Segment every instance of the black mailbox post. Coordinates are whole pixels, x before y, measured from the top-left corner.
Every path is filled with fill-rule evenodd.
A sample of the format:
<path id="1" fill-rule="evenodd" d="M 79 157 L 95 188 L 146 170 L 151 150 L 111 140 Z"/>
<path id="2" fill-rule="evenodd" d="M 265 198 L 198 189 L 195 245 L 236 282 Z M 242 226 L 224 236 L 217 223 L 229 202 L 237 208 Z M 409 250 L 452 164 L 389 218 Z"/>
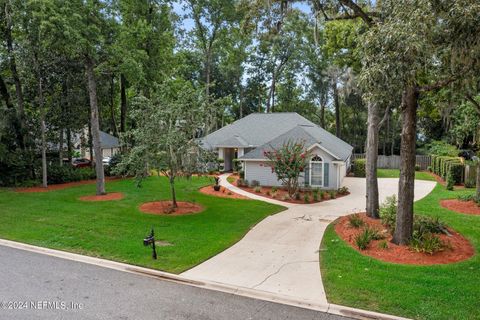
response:
<path id="1" fill-rule="evenodd" d="M 154 230 L 152 227 L 150 235 L 145 238 L 144 238 L 143 242 L 144 246 L 148 246 L 151 245 L 152 247 L 152 257 L 153 259 L 157 259 L 157 255 L 155 245 Z"/>

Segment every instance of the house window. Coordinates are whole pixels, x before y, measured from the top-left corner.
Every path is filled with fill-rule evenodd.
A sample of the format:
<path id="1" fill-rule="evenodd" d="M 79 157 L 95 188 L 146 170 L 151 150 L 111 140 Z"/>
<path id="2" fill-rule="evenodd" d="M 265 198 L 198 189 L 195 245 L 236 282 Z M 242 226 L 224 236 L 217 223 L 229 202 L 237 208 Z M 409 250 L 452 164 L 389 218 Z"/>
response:
<path id="1" fill-rule="evenodd" d="M 323 180 L 324 164 L 323 160 L 320 156 L 316 155 L 310 160 L 309 169 L 310 167 L 310 185 L 313 186 L 319 187 L 323 187 Z"/>

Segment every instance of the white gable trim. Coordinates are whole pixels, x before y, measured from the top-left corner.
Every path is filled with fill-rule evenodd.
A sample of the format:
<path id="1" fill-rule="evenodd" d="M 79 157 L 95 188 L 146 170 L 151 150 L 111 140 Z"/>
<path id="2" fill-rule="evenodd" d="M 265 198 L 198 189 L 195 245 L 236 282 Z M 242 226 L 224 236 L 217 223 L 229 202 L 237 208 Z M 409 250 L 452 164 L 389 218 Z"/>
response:
<path id="1" fill-rule="evenodd" d="M 312 145 L 306 150 L 309 151 L 314 148 L 317 147 L 326 152 L 332 156 L 337 159 L 342 159 L 336 155 L 325 148 L 318 143 L 316 143 Z"/>

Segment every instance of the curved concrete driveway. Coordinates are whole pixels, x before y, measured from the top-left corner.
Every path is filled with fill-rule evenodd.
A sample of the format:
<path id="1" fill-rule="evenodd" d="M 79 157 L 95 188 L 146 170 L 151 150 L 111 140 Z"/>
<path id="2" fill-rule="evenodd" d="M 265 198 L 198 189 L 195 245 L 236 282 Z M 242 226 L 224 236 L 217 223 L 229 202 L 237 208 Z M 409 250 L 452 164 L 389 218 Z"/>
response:
<path id="1" fill-rule="evenodd" d="M 351 195 L 337 199 L 313 204 L 290 204 L 262 197 L 242 190 L 228 183 L 226 179 L 228 175 L 221 175 L 221 184 L 232 191 L 245 195 L 251 198 L 282 205 L 289 209 L 275 215 L 269 216 L 258 224 L 240 241 L 223 252 L 201 264 L 183 273 L 186 277 L 194 279 L 202 279 L 236 286 L 259 290 L 275 295 L 302 301 L 306 303 L 326 305 L 327 301 L 321 278 L 318 249 L 325 230 L 329 223 L 339 217 L 353 212 L 364 211 L 365 201 L 365 179 L 359 178 L 345 178 L 343 184 L 349 188 Z M 383 201 L 386 197 L 397 193 L 398 185 L 398 179 L 394 178 L 379 178 L 380 201 Z M 436 182 L 415 180 L 415 200 L 419 200 L 428 194 L 435 186 Z"/>

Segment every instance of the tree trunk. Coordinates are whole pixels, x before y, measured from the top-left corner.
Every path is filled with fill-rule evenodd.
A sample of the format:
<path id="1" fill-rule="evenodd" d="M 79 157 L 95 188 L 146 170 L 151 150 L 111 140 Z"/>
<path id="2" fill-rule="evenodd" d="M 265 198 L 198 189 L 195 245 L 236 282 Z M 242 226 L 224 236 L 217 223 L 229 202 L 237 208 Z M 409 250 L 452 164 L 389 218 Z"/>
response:
<path id="1" fill-rule="evenodd" d="M 366 212 L 369 217 L 377 219 L 379 218 L 379 195 L 377 173 L 378 143 L 379 145 L 379 111 L 376 103 L 368 103 L 368 119 L 367 136 L 366 159 Z"/>
<path id="2" fill-rule="evenodd" d="M 114 75 L 112 74 L 110 81 L 110 109 L 111 125 L 112 131 L 115 136 L 118 137 L 118 133 L 116 121 L 115 116 L 115 94 L 114 79 Z"/>
<path id="3" fill-rule="evenodd" d="M 243 88 L 241 83 L 240 80 L 238 85 L 239 87 L 239 119 L 243 118 Z"/>
<path id="4" fill-rule="evenodd" d="M 335 116 L 336 132 L 336 136 L 340 138 L 341 138 L 341 132 L 340 113 L 339 97 L 338 93 L 337 82 L 335 82 L 333 86 L 333 93 L 335 112 Z"/>
<path id="5" fill-rule="evenodd" d="M 174 183 L 175 182 L 175 178 L 174 176 L 170 176 L 169 179 L 171 191 L 172 201 L 172 205 L 173 209 L 177 208 L 178 207 L 176 199 L 176 195 Z"/>
<path id="6" fill-rule="evenodd" d="M 271 111 L 273 114 L 275 106 L 275 105 L 276 81 L 276 76 L 275 74 L 272 80 L 271 93 Z"/>
<path id="7" fill-rule="evenodd" d="M 71 133 L 71 129 L 69 128 L 67 128 L 67 155 L 69 163 L 70 165 L 72 162 L 72 150 Z"/>
<path id="8" fill-rule="evenodd" d="M 64 136 L 64 132 L 63 128 L 60 128 L 59 137 L 59 165 L 62 166 L 63 166 L 63 152 Z"/>
<path id="9" fill-rule="evenodd" d="M 94 65 L 92 59 L 89 57 L 87 57 L 85 62 L 86 74 L 87 72 L 88 91 L 90 100 L 91 116 L 91 125 L 94 154 L 95 165 L 96 175 L 96 194 L 101 195 L 105 194 L 105 183 L 104 170 L 102 162 L 102 151 L 100 143 L 99 113 L 98 111 L 96 83 L 94 73 Z"/>
<path id="10" fill-rule="evenodd" d="M 45 121 L 45 117 L 43 113 L 45 111 L 41 110 L 41 139 L 42 148 L 41 146 L 42 164 L 42 187 L 46 188 L 48 187 L 47 170 L 46 146 L 46 139 L 45 134 L 46 128 Z"/>
<path id="11" fill-rule="evenodd" d="M 90 154 L 89 160 L 91 161 L 91 165 L 92 169 L 94 167 L 94 163 L 93 154 L 94 154 L 93 149 L 93 141 L 91 125 L 91 121 L 89 121 L 88 126 L 88 140 L 89 156 Z"/>
<path id="12" fill-rule="evenodd" d="M 321 104 L 320 109 L 320 123 L 322 128 L 325 128 L 325 104 Z"/>
<path id="13" fill-rule="evenodd" d="M 41 76 L 38 67 L 37 63 L 38 79 L 38 105 L 40 114 L 41 128 L 41 147 L 42 169 L 42 187 L 46 188 L 48 187 L 47 170 L 46 147 L 47 149 L 46 143 L 46 139 L 45 132 L 46 134 L 45 115 L 44 107 L 43 90 L 43 85 Z"/>
<path id="14" fill-rule="evenodd" d="M 477 169 L 476 176 L 476 199 L 479 204 L 480 202 L 480 160 L 477 161 L 477 166 L 476 171 Z"/>
<path id="15" fill-rule="evenodd" d="M 7 50 L 9 58 L 8 60 L 10 69 L 15 86 L 15 90 L 17 99 L 18 111 L 17 110 L 18 117 L 18 121 L 19 129 L 21 134 L 21 138 L 19 141 L 21 148 L 25 149 L 26 145 L 24 127 L 25 129 L 25 120 L 24 103 L 23 92 L 21 82 L 18 74 L 14 52 L 13 47 L 13 41 L 11 31 L 11 18 L 10 18 L 7 4 L 5 4 L 4 9 L 5 13 L 5 17 L 7 24 L 5 30 L 5 39 L 7 46 Z"/>
<path id="16" fill-rule="evenodd" d="M 401 107 L 402 119 L 402 127 L 400 153 L 400 174 L 398 194 L 398 205 L 395 232 L 393 236 L 392 242 L 396 244 L 403 245 L 408 244 L 411 238 L 413 231 L 413 213 L 414 191 L 415 165 L 416 121 L 416 114 L 418 99 L 418 93 L 415 87 L 409 85 L 402 94 L 402 103 Z"/>
<path id="17" fill-rule="evenodd" d="M 120 117 L 120 132 L 123 132 L 122 133 L 126 131 L 126 120 L 127 108 L 126 87 L 126 80 L 125 76 L 121 73 L 120 80 L 120 96 L 121 100 Z"/>

